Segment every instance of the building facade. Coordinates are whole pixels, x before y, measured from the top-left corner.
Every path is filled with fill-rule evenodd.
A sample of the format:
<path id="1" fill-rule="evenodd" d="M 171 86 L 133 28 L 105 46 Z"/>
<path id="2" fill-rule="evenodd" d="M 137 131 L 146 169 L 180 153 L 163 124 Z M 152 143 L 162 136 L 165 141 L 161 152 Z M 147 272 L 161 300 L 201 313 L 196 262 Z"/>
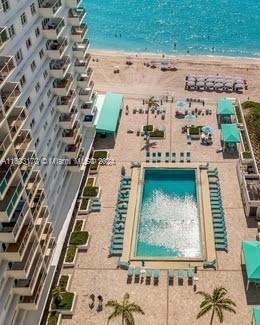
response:
<path id="1" fill-rule="evenodd" d="M 72 213 L 85 167 L 79 160 L 83 161 L 87 159 L 95 136 L 95 99 L 94 84 L 92 80 L 93 72 L 90 66 L 89 43 L 87 39 L 86 11 L 80 4 L 79 0 L 1 0 L 0 5 L 0 188 L 0 324 L 38 324 L 40 320 Z"/>

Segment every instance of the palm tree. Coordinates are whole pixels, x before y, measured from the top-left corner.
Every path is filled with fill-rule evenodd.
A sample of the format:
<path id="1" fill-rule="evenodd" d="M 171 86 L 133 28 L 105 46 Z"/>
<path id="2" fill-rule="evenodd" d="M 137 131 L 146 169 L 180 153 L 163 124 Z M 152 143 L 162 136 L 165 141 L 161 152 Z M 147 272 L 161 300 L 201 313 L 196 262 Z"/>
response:
<path id="1" fill-rule="evenodd" d="M 52 291 L 52 297 L 56 306 L 60 306 L 58 305 L 60 304 L 62 300 L 61 291 L 62 293 L 60 286 L 55 287 Z"/>
<path id="2" fill-rule="evenodd" d="M 114 311 L 109 315 L 107 324 L 113 319 L 121 316 L 122 318 L 122 325 L 126 324 L 127 325 L 135 325 L 134 316 L 133 318 L 133 313 L 139 313 L 143 315 L 144 315 L 144 313 L 140 306 L 134 303 L 129 303 L 129 299 L 130 297 L 128 293 L 126 293 L 123 298 L 123 302 L 121 303 L 120 303 L 116 300 L 111 300 L 107 302 L 106 307 L 113 307 Z"/>
<path id="3" fill-rule="evenodd" d="M 148 108 L 146 123 L 146 131 L 147 129 L 148 130 L 149 121 L 149 117 L 150 109 L 152 108 L 156 108 L 158 105 L 158 103 L 154 96 L 152 96 L 150 97 L 143 102 L 146 103 Z M 148 133 L 149 135 L 148 131 L 147 132 L 146 137 L 146 142 L 147 150 L 149 150 L 149 138 Z"/>
<path id="4" fill-rule="evenodd" d="M 236 305 L 231 299 L 225 297 L 227 293 L 226 289 L 222 287 L 219 287 L 214 289 L 213 294 L 211 295 L 202 291 L 199 291 L 196 293 L 204 297 L 204 299 L 200 305 L 200 309 L 201 309 L 197 316 L 197 320 L 209 312 L 211 309 L 212 311 L 210 325 L 212 325 L 215 313 L 216 313 L 221 324 L 222 323 L 223 323 L 224 318 L 223 317 L 223 310 L 228 311 L 233 313 L 237 313 L 233 307 L 237 306 Z"/>

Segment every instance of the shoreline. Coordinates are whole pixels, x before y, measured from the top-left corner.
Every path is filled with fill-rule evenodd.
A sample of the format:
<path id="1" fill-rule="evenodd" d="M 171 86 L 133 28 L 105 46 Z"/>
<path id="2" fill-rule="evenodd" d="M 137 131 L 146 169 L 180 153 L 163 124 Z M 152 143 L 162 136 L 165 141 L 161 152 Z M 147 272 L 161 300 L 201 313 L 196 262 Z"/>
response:
<path id="1" fill-rule="evenodd" d="M 205 63 L 211 60 L 211 63 L 216 62 L 229 63 L 233 62 L 234 63 L 237 61 L 242 61 L 244 65 L 245 63 L 252 64 L 260 64 L 260 58 L 254 57 L 227 56 L 209 55 L 180 55 L 182 54 L 177 55 L 160 54 L 152 52 L 127 52 L 123 50 L 121 51 L 116 50 L 100 49 L 96 49 L 92 48 L 90 51 L 91 55 L 102 56 L 120 57 L 125 56 L 131 56 L 137 59 L 168 59 L 174 60 L 177 62 L 184 62 L 191 63 L 193 60 L 195 64 L 200 61 Z"/>

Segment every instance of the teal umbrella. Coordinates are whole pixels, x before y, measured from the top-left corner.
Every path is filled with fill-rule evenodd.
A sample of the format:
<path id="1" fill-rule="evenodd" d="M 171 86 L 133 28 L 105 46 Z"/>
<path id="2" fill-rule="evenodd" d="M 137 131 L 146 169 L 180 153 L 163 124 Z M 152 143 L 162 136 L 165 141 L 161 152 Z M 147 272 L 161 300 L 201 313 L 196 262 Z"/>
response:
<path id="1" fill-rule="evenodd" d="M 208 134 L 213 133 L 213 128 L 209 126 L 203 126 L 201 130 L 202 130 L 203 133 Z"/>
<path id="2" fill-rule="evenodd" d="M 188 114 L 186 115 L 185 115 L 184 119 L 188 121 L 193 121 L 197 118 L 192 114 Z"/>
<path id="3" fill-rule="evenodd" d="M 178 100 L 176 103 L 177 110 L 178 109 L 184 109 L 186 106 L 186 102 L 183 100 Z"/>

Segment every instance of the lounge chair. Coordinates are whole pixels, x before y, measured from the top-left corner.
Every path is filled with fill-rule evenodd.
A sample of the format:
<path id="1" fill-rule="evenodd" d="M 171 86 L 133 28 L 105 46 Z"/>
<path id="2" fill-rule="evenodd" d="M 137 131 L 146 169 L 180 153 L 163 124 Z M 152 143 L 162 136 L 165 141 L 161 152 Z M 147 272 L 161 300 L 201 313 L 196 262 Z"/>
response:
<path id="1" fill-rule="evenodd" d="M 191 161 L 191 154 L 192 153 L 188 152 L 186 154 L 186 161 L 189 162 Z"/>
<path id="2" fill-rule="evenodd" d="M 129 262 L 123 261 L 122 262 L 119 258 L 117 265 L 117 267 L 121 269 L 128 270 L 129 268 Z"/>
<path id="3" fill-rule="evenodd" d="M 152 271 L 153 270 L 147 269 L 146 270 L 146 285 L 149 285 L 151 283 Z"/>
<path id="4" fill-rule="evenodd" d="M 217 263 L 216 259 L 212 259 L 214 260 L 209 260 L 204 262 L 203 264 L 203 268 L 212 268 L 216 269 L 216 261 Z"/>
<path id="5" fill-rule="evenodd" d="M 180 269 L 178 272 L 178 280 L 179 284 L 183 284 L 184 277 L 185 273 L 183 269 Z"/>
<path id="6" fill-rule="evenodd" d="M 141 272 L 141 271 L 140 267 L 136 267 L 134 270 L 135 280 L 136 282 L 139 281 L 140 276 Z"/>
<path id="7" fill-rule="evenodd" d="M 123 175 L 125 176 L 121 176 L 121 180 L 130 180 L 131 182 L 131 176 Z"/>
<path id="8" fill-rule="evenodd" d="M 136 135 L 139 136 L 140 136 L 141 131 L 140 128 L 137 128 Z"/>
<path id="9" fill-rule="evenodd" d="M 141 166 L 140 162 L 136 161 L 132 161 L 131 164 L 131 168 L 137 168 L 141 167 Z"/>
<path id="10" fill-rule="evenodd" d="M 159 281 L 160 271 L 161 270 L 155 270 L 153 271 L 154 285 L 157 285 Z"/>
<path id="11" fill-rule="evenodd" d="M 227 244 L 224 244 L 218 243 L 214 245 L 216 246 L 215 247 L 217 251 L 226 251 L 227 253 L 228 249 Z"/>
<path id="12" fill-rule="evenodd" d="M 184 162 L 185 158 L 184 152 L 181 152 L 180 155 L 180 162 Z"/>
<path id="13" fill-rule="evenodd" d="M 170 162 L 170 153 L 169 152 L 165 152 L 165 162 Z"/>
<path id="14" fill-rule="evenodd" d="M 189 144 L 190 146 L 191 142 L 191 138 L 188 134 L 187 137 L 187 144 Z"/>
<path id="15" fill-rule="evenodd" d="M 205 164 L 203 164 L 199 165 L 199 169 L 208 169 L 209 164 L 207 163 Z"/>
<path id="16" fill-rule="evenodd" d="M 124 239 L 124 235 L 120 234 L 115 234 L 113 235 L 112 236 L 112 240 L 117 239 L 115 240 L 120 239 Z"/>
<path id="17" fill-rule="evenodd" d="M 193 268 L 189 268 L 188 271 L 188 281 L 191 285 L 193 283 L 194 269 Z"/>
<path id="18" fill-rule="evenodd" d="M 152 154 L 152 161 L 154 164 L 157 160 L 157 155 L 154 151 Z"/>
<path id="19" fill-rule="evenodd" d="M 122 256 L 122 250 L 111 248 L 109 250 L 109 256 Z"/>
<path id="20" fill-rule="evenodd" d="M 130 266 L 128 269 L 127 275 L 128 277 L 132 277 L 133 276 L 134 268 Z"/>
<path id="21" fill-rule="evenodd" d="M 214 236 L 215 240 L 220 239 L 227 239 L 227 236 L 225 232 L 221 231 L 215 231 L 214 229 Z"/>
<path id="22" fill-rule="evenodd" d="M 100 207 L 90 207 L 90 211 L 93 212 L 100 212 L 101 208 L 100 210 Z"/>
<path id="23" fill-rule="evenodd" d="M 161 162 L 162 155 L 161 152 L 157 152 L 157 162 Z"/>
<path id="24" fill-rule="evenodd" d="M 176 160 L 176 154 L 177 153 L 173 152 L 171 154 L 171 162 L 174 162 L 175 164 Z"/>
<path id="25" fill-rule="evenodd" d="M 146 162 L 149 163 L 151 158 L 150 152 L 148 150 L 146 153 Z"/>
<path id="26" fill-rule="evenodd" d="M 174 276 L 174 270 L 173 269 L 169 269 L 168 272 L 168 281 L 171 286 L 173 284 Z"/>

